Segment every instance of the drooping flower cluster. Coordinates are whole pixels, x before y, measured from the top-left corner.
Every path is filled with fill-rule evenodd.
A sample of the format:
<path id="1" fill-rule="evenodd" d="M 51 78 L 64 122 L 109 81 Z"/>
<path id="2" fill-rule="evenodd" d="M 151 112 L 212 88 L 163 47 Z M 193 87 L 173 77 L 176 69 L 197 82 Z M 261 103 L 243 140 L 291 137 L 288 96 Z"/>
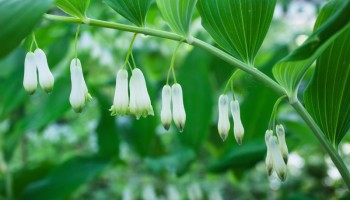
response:
<path id="1" fill-rule="evenodd" d="M 85 105 L 85 103 L 91 100 L 92 98 L 88 91 L 83 75 L 81 63 L 79 59 L 73 59 L 71 62 L 70 66 L 71 78 L 71 89 L 70 98 L 69 96 L 70 103 L 74 111 L 80 113 Z"/>
<path id="2" fill-rule="evenodd" d="M 27 93 L 31 95 L 31 94 L 36 93 L 35 92 L 37 88 L 37 71 L 39 75 L 39 83 L 42 88 L 45 92 L 49 93 L 52 91 L 54 84 L 54 78 L 49 68 L 46 57 L 45 53 L 40 49 L 39 48 L 32 52 L 28 52 L 25 59 L 24 70 L 24 74 L 23 85 Z"/>
<path id="3" fill-rule="evenodd" d="M 276 126 L 277 137 L 273 135 L 273 130 L 267 130 L 265 134 L 265 140 L 267 148 L 266 164 L 267 170 L 267 174 L 270 176 L 274 170 L 280 179 L 281 181 L 285 181 L 287 174 L 288 151 L 287 146 L 285 140 L 285 134 L 283 126 L 280 124 Z"/>
<path id="4" fill-rule="evenodd" d="M 164 127 L 167 131 L 170 127 L 170 126 L 172 119 L 173 119 L 176 126 L 179 130 L 181 133 L 183 130 L 185 125 L 186 119 L 186 115 L 183 102 L 183 97 L 182 88 L 180 84 L 177 83 L 173 84 L 171 89 L 169 85 L 165 85 L 163 88 L 162 93 L 162 103 L 161 120 Z M 171 105 L 172 107 L 172 113 L 171 110 Z"/>
<path id="5" fill-rule="evenodd" d="M 227 140 L 228 133 L 230 129 L 230 123 L 228 113 L 228 108 L 229 110 L 228 103 L 228 98 L 226 94 L 224 94 L 219 97 L 218 108 L 219 106 L 219 116 L 218 127 L 218 131 L 223 141 Z M 233 116 L 234 128 L 234 135 L 237 142 L 240 146 L 242 143 L 243 138 L 244 134 L 244 129 L 241 120 L 240 115 L 240 111 L 239 102 L 236 100 L 232 100 L 230 103 L 232 118 Z"/>
<path id="6" fill-rule="evenodd" d="M 128 114 L 130 114 L 136 117 L 138 120 L 141 116 L 146 117 L 149 115 L 154 115 L 153 107 L 152 107 L 145 80 L 144 76 L 141 70 L 137 68 L 132 70 L 132 75 L 130 79 L 130 100 L 129 102 L 128 87 L 128 72 L 124 69 L 119 70 L 116 80 L 116 87 L 114 99 L 113 104 L 110 111 L 112 111 L 112 115 L 116 115 L 121 116 Z"/>

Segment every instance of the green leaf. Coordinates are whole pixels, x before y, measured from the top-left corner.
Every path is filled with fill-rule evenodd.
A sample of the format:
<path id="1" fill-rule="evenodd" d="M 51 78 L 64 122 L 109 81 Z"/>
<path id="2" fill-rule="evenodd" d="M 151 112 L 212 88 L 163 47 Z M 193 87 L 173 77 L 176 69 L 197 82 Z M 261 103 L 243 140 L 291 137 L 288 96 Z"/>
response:
<path id="1" fill-rule="evenodd" d="M 80 18 L 82 19 L 86 19 L 86 11 L 90 2 L 90 0 L 57 0 L 56 3 L 56 4 L 60 9 L 69 14 Z"/>
<path id="2" fill-rule="evenodd" d="M 182 85 L 184 102 L 186 114 L 186 122 L 184 130 L 182 133 L 178 133 L 179 138 L 183 144 L 193 148 L 198 149 L 204 140 L 207 138 L 211 122 L 213 101 L 211 87 L 209 79 L 209 67 L 211 62 L 212 56 L 208 56 L 208 54 L 202 50 L 198 49 L 194 49 L 187 57 L 178 73 L 178 83 Z"/>
<path id="3" fill-rule="evenodd" d="M 330 44 L 349 26 L 350 16 L 350 1 L 335 0 L 333 1 L 322 9 L 318 18 L 318 21 L 324 18 L 325 13 L 329 8 L 332 3 L 338 5 L 338 9 L 336 13 L 334 10 L 334 15 L 321 25 L 317 21 L 316 23 L 313 34 L 298 48 L 285 58 L 283 59 L 274 67 L 273 72 L 275 79 L 276 77 L 277 82 L 281 84 L 290 96 L 295 98 L 297 93 L 298 88 L 303 77 L 311 65 Z"/>
<path id="4" fill-rule="evenodd" d="M 337 146 L 350 128 L 350 61 L 349 57 L 350 53 L 350 28 L 348 28 L 335 39 L 320 56 L 317 60 L 315 72 L 310 84 L 304 94 L 304 99 L 306 107 L 329 141 L 335 146 Z M 336 0 L 327 4 L 320 14 L 316 26 L 320 25 L 327 22 L 326 20 L 332 16 L 337 10 L 341 9 L 342 4 L 342 0 Z"/>
<path id="5" fill-rule="evenodd" d="M 96 130 L 99 150 L 99 155 L 109 158 L 114 158 L 119 156 L 119 144 L 120 142 L 119 131 L 117 127 L 115 118 L 110 116 L 110 111 L 106 109 L 101 109 L 101 115 L 99 123 Z M 98 90 L 94 90 L 94 95 L 98 100 L 101 108 L 105 108 L 109 107 L 112 103 L 107 100 L 109 98 L 104 95 Z"/>
<path id="6" fill-rule="evenodd" d="M 173 31 L 180 35 L 184 36 L 187 40 L 192 40 L 188 37 L 190 37 L 190 30 L 192 17 L 197 1 L 198 0 L 157 0 L 157 4 L 162 14 L 163 19 L 167 22 Z"/>
<path id="7" fill-rule="evenodd" d="M 146 16 L 152 2 L 152 0 L 104 0 L 104 2 L 117 12 L 128 20 L 136 25 L 141 27 L 145 26 L 146 20 Z"/>
<path id="8" fill-rule="evenodd" d="M 0 34 L 0 58 L 6 55 L 19 45 L 24 38 L 29 35 L 34 27 L 39 21 L 44 13 L 48 10 L 53 2 L 53 0 L 28 0 L 24 1 L 20 0 L 2 0 L 0 3 L 0 11 L 1 15 L 0 20 L 0 25 L 1 29 Z"/>
<path id="9" fill-rule="evenodd" d="M 152 170 L 157 173 L 163 172 L 165 170 L 171 173 L 174 173 L 179 176 L 183 175 L 188 169 L 189 168 L 191 163 L 196 159 L 196 155 L 193 149 L 189 148 L 182 147 L 179 149 L 175 149 L 175 151 L 171 154 L 158 158 L 149 158 L 149 157 L 145 159 L 145 162 L 151 169 Z"/>
<path id="10" fill-rule="evenodd" d="M 70 108 L 69 101 L 69 96 L 70 88 L 66 86 L 68 82 L 69 84 L 69 79 L 63 78 L 55 81 L 55 85 L 52 93 L 48 95 L 45 101 L 39 104 L 37 108 L 32 110 L 31 112 L 26 114 L 26 116 L 17 123 L 15 128 L 12 133 L 6 136 L 6 141 L 4 144 L 6 155 L 7 159 L 12 153 L 14 149 L 16 144 L 23 134 L 30 130 L 36 130 L 42 128 L 48 124 L 56 120 L 62 116 Z"/>
<path id="11" fill-rule="evenodd" d="M 264 157 L 266 153 L 266 145 L 264 141 L 263 140 L 260 140 L 256 141 L 250 141 L 241 146 L 233 146 L 222 158 L 218 159 L 218 161 L 208 167 L 208 171 L 213 172 L 220 172 L 225 171 L 231 169 L 244 169 L 252 167 Z"/>
<path id="12" fill-rule="evenodd" d="M 42 179 L 46 177 L 49 172 L 55 167 L 54 163 L 46 162 L 44 162 L 34 167 L 29 167 L 29 169 L 26 165 L 25 167 L 17 171 L 13 174 L 13 192 L 15 196 L 15 199 L 18 199 L 22 193 L 25 188 L 30 184 L 34 182 Z"/>
<path id="13" fill-rule="evenodd" d="M 25 56 L 25 52 L 21 49 L 19 49 L 14 51 L 8 56 L 4 59 L 0 61 L 0 66 L 2 66 L 2 70 L 0 73 L 1 77 L 0 78 L 0 89 L 1 93 L 0 104 L 0 121 L 4 120 L 10 113 L 16 109 L 28 98 L 28 94 L 25 91 L 23 87 L 23 75 L 24 71 L 23 68 Z M 7 74 L 6 71 L 10 71 Z"/>
<path id="14" fill-rule="evenodd" d="M 51 200 L 56 200 L 65 199 L 80 186 L 96 177 L 109 163 L 108 159 L 104 159 L 96 157 L 75 157 L 65 162 L 52 171 L 50 174 L 43 179 L 39 181 L 34 182 L 27 186 L 23 194 L 21 199 L 44 200 L 50 199 Z"/>
<path id="15" fill-rule="evenodd" d="M 239 59 L 253 66 L 255 57 L 268 31 L 273 16 L 276 0 L 203 0 L 199 0 L 197 6 L 202 18 L 202 24 L 216 42 L 218 44 L 229 53 Z"/>

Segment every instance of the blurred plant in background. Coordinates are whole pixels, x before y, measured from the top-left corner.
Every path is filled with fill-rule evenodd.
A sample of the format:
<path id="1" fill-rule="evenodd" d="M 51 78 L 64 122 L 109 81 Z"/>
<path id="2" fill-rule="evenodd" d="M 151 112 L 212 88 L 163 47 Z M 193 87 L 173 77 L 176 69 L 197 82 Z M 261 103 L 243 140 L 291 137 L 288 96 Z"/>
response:
<path id="1" fill-rule="evenodd" d="M 338 171 L 327 154 L 323 151 L 309 128 L 289 104 L 282 103 L 278 109 L 280 122 L 285 125 L 286 139 L 289 150 L 288 177 L 282 184 L 275 173 L 270 178 L 266 174 L 265 160 L 266 148 L 264 137 L 274 103 L 278 97 L 272 90 L 245 73 L 239 73 L 235 79 L 234 92 L 240 103 L 241 117 L 245 132 L 243 146 L 238 146 L 231 132 L 224 143 L 218 135 L 217 125 L 218 117 L 217 99 L 225 88 L 226 82 L 234 70 L 232 66 L 212 55 L 186 44 L 179 47 L 175 63 L 176 79 L 182 86 L 187 125 L 181 134 L 173 124 L 167 132 L 161 124 L 161 98 L 173 52 L 178 42 L 138 34 L 133 46 L 133 53 L 136 64 L 144 74 L 155 115 L 137 120 L 131 116 L 111 117 L 109 109 L 113 102 L 116 73 L 123 67 L 133 33 L 82 25 L 78 42 L 78 53 L 86 83 L 93 98 L 85 107 L 81 114 L 76 114 L 69 105 L 70 81 L 70 62 L 75 55 L 73 42 L 78 24 L 56 23 L 43 19 L 35 31 L 37 43 L 46 52 L 48 63 L 55 78 L 54 90 L 48 95 L 39 87 L 33 96 L 28 96 L 22 86 L 25 53 L 29 51 L 32 40 L 30 36 L 8 56 L 0 60 L 0 132 L 4 158 L 7 162 L 7 169 L 12 172 L 11 178 L 1 173 L 0 191 L 1 198 L 5 200 L 8 180 L 12 183 L 12 195 L 14 199 L 121 199 L 125 200 L 140 199 L 150 200 L 157 199 L 195 199 L 346 199 L 350 197 Z M 308 1 L 298 0 L 292 1 L 280 0 L 277 4 L 270 29 L 255 61 L 256 67 L 272 78 L 272 67 L 292 50 L 301 45 L 312 31 L 317 16 L 325 1 L 320 0 Z M 117 14 L 102 1 L 91 0 L 87 14 L 91 18 L 130 24 L 126 19 Z M 147 17 L 147 27 L 170 31 L 168 25 L 164 22 L 156 4 L 152 2 Z M 199 13 L 195 8 L 190 34 L 214 45 L 213 39 L 202 27 Z M 346 164 L 350 165 L 350 138 L 347 134 L 338 148 Z M 298 92 L 302 94 L 311 78 L 314 69 L 313 65 L 307 72 Z M 53 6 L 49 14 L 66 15 L 60 10 Z"/>

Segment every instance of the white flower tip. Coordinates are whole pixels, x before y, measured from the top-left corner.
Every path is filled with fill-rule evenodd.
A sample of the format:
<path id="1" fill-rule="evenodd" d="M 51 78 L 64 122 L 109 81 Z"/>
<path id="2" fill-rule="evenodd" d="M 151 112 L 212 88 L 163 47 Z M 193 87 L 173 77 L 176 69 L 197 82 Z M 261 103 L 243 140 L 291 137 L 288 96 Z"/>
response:
<path id="1" fill-rule="evenodd" d="M 225 140 L 226 142 L 227 136 L 229 134 L 225 133 L 227 134 L 223 133 L 220 133 L 220 136 L 224 143 Z"/>
<path id="2" fill-rule="evenodd" d="M 182 89 L 180 85 L 181 84 L 175 83 L 177 84 L 172 85 L 172 93 L 173 111 L 173 117 L 175 125 L 176 125 L 180 132 L 182 132 L 184 128 L 186 120 L 186 115 L 183 103 L 183 98 Z"/>
<path id="3" fill-rule="evenodd" d="M 35 62 L 35 57 L 34 53 L 30 52 L 26 54 L 26 56 L 24 66 L 24 72 L 23 85 L 26 92 L 30 95 L 31 95 L 36 92 L 37 86 L 37 70 Z"/>
<path id="4" fill-rule="evenodd" d="M 230 125 L 228 111 L 229 110 L 228 105 L 228 99 L 227 95 L 220 95 L 218 103 L 219 113 L 218 127 L 218 131 L 220 136 L 223 140 L 224 141 L 226 140 L 228 133 L 230 129 Z"/>
<path id="5" fill-rule="evenodd" d="M 45 92 L 50 93 L 52 92 L 54 85 L 54 77 L 51 72 L 48 65 L 46 56 L 44 52 L 40 49 L 36 49 L 34 53 L 35 57 L 35 63 L 36 63 L 39 75 L 39 81 L 40 85 L 43 89 Z"/>
<path id="6" fill-rule="evenodd" d="M 285 181 L 287 176 L 287 168 L 282 156 L 281 151 L 279 147 L 278 140 L 276 136 L 272 136 L 269 140 L 270 145 L 270 149 L 272 157 L 273 163 L 273 167 L 281 181 Z"/>
<path id="7" fill-rule="evenodd" d="M 125 70 L 122 69 L 118 71 L 116 79 L 116 86 L 113 104 L 112 108 L 109 110 L 113 112 L 112 113 L 111 115 L 114 116 L 114 115 L 123 116 L 127 114 L 128 113 L 129 105 L 128 85 L 128 72 Z"/>
<path id="8" fill-rule="evenodd" d="M 238 144 L 241 146 L 244 135 L 244 128 L 241 121 L 240 112 L 240 108 L 239 103 L 236 99 L 235 101 L 231 101 L 230 105 L 231 109 L 231 111 L 234 123 L 234 132 L 235 138 Z"/>
<path id="9" fill-rule="evenodd" d="M 169 85 L 165 85 L 162 90 L 162 102 L 161 119 L 162 123 L 165 130 L 169 130 L 171 123 L 172 119 L 171 106 L 171 88 Z"/>

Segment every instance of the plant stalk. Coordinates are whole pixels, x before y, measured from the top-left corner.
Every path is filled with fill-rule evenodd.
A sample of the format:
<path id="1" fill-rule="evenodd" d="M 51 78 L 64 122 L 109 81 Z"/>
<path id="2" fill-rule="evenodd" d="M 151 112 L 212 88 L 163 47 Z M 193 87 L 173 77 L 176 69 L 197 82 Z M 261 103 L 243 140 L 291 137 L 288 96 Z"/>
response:
<path id="1" fill-rule="evenodd" d="M 338 153 L 328 140 L 326 138 L 322 131 L 310 115 L 305 108 L 299 101 L 294 101 L 296 102 L 291 103 L 292 107 L 296 110 L 306 123 L 311 129 L 323 147 L 329 155 L 335 165 L 339 171 L 344 181 L 348 188 L 349 190 L 350 188 L 350 174 L 348 169 L 342 159 Z"/>

